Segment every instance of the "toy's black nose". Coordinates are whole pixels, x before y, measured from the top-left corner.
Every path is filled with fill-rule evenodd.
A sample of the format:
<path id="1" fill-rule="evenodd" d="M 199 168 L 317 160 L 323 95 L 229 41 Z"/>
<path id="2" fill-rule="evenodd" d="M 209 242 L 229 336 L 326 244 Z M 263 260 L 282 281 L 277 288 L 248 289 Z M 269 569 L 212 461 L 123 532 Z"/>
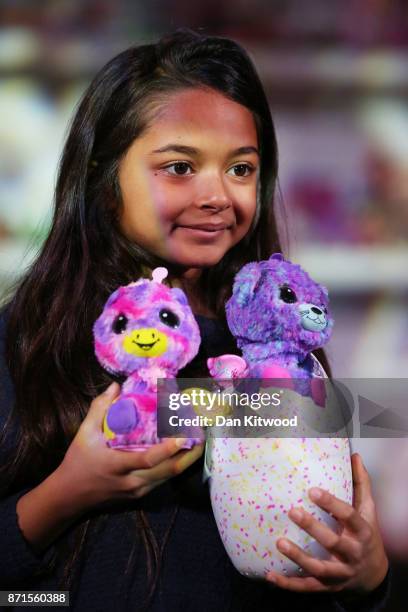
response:
<path id="1" fill-rule="evenodd" d="M 315 306 L 311 307 L 312 312 L 314 312 L 314 313 L 319 315 L 323 314 L 322 310 L 319 308 Z"/>

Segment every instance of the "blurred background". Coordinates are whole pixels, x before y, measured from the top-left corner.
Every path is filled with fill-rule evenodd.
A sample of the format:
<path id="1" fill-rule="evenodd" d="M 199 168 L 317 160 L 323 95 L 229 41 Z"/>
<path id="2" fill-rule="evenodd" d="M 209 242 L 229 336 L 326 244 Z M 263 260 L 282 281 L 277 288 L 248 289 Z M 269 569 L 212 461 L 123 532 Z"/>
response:
<path id="1" fill-rule="evenodd" d="M 0 4 L 0 296 L 29 263 L 45 236 L 49 226 L 56 169 L 70 118 L 82 92 L 98 69 L 114 55 L 132 44 L 152 41 L 161 34 L 183 26 L 233 38 L 245 46 L 255 62 L 268 95 L 276 125 L 280 154 L 280 191 L 289 232 L 289 254 L 330 290 L 336 330 L 327 350 L 335 377 L 407 378 L 408 363 L 408 3 L 404 0 L 210 0 L 199 2 L 156 0 L 145 2 L 137 0 L 45 0 L 41 1 L 3 0 Z M 408 573 L 408 445 L 406 440 L 352 442 L 362 453 L 373 480 L 383 533 L 396 576 L 390 611 L 407 610 L 402 589 Z"/>

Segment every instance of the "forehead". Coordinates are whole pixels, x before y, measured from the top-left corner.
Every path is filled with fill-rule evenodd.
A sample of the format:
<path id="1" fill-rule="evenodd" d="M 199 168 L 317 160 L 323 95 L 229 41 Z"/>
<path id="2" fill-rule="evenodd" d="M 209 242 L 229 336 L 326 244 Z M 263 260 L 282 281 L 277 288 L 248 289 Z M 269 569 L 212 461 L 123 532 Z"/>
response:
<path id="1" fill-rule="evenodd" d="M 245 107 L 229 99 L 220 93 L 210 89 L 195 88 L 197 89 L 188 89 L 172 94 L 161 104 L 155 107 L 151 124 L 145 133 L 145 138 L 155 142 L 172 137 L 173 141 L 186 140 L 199 136 L 220 142 L 225 146 L 235 148 L 242 146 L 257 146 L 257 135 L 255 123 L 252 113 Z"/>

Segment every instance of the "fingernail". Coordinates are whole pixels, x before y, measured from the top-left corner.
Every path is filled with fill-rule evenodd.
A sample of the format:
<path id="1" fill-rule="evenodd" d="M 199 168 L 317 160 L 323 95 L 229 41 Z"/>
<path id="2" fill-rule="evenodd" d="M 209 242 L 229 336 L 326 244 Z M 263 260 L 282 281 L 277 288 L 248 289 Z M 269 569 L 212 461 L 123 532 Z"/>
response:
<path id="1" fill-rule="evenodd" d="M 188 438 L 176 438 L 175 441 L 176 446 L 180 448 L 186 445 L 187 439 Z"/>
<path id="2" fill-rule="evenodd" d="M 312 500 L 318 500 L 322 497 L 322 493 L 319 489 L 314 487 L 315 488 L 311 488 L 309 492 L 309 495 Z"/>
<path id="3" fill-rule="evenodd" d="M 116 390 L 116 386 L 117 384 L 116 382 L 112 382 L 103 393 L 103 395 L 112 396 L 113 396 Z"/>
<path id="4" fill-rule="evenodd" d="M 299 521 L 302 519 L 303 514 L 301 510 L 297 509 L 291 509 L 290 512 L 290 516 Z"/>
<path id="5" fill-rule="evenodd" d="M 282 540 L 283 541 L 279 541 L 279 549 L 283 550 L 284 551 L 289 551 L 289 545 L 286 541 Z"/>

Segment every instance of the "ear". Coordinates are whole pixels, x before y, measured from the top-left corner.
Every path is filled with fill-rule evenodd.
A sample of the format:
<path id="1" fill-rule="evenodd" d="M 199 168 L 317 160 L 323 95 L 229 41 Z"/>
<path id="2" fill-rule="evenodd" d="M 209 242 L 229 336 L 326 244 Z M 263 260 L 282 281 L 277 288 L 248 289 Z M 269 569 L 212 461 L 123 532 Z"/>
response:
<path id="1" fill-rule="evenodd" d="M 282 253 L 277 252 L 277 253 L 272 254 L 269 258 L 269 260 L 271 260 L 284 261 L 284 257 Z"/>
<path id="2" fill-rule="evenodd" d="M 236 276 L 233 287 L 233 294 L 236 298 L 238 303 L 242 306 L 246 306 L 250 302 L 261 285 L 263 280 L 263 272 L 259 263 L 252 263 L 244 266 L 240 272 Z"/>
<path id="3" fill-rule="evenodd" d="M 189 305 L 187 297 L 183 290 L 182 290 L 178 288 L 172 288 L 171 291 L 172 295 L 174 296 L 177 301 L 183 305 Z"/>
<path id="4" fill-rule="evenodd" d="M 120 287 L 112 293 L 108 299 L 104 307 L 105 308 L 109 307 L 120 295 L 122 288 L 123 287 Z"/>

